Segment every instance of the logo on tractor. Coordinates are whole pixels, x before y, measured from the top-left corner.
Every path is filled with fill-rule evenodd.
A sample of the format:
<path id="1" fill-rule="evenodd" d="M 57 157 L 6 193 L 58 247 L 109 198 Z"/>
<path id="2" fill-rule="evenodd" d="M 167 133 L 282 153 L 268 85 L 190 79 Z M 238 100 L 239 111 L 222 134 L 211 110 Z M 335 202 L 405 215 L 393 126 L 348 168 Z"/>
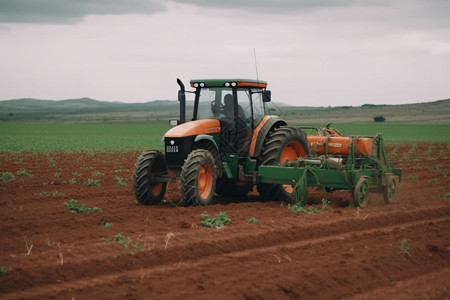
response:
<path id="1" fill-rule="evenodd" d="M 178 147 L 179 146 L 174 146 L 175 142 L 174 140 L 170 140 L 169 144 L 170 143 L 171 145 L 170 146 L 166 146 L 166 152 L 169 153 L 179 152 Z"/>

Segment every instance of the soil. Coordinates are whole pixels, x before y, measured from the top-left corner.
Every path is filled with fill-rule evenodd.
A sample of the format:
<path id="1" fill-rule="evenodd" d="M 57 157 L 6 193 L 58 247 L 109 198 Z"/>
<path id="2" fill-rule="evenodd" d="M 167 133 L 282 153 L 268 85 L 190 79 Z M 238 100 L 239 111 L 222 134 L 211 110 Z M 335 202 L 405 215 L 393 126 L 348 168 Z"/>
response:
<path id="1" fill-rule="evenodd" d="M 307 204 L 320 209 L 323 197 L 330 201 L 330 209 L 318 214 L 306 215 L 290 211 L 287 203 L 278 201 L 262 202 L 256 197 L 248 199 L 216 199 L 210 206 L 182 207 L 176 205 L 180 197 L 176 183 L 170 184 L 164 204 L 153 206 L 137 205 L 132 189 L 132 174 L 138 151 L 116 152 L 96 152 L 0 153 L 0 171 L 3 175 L 0 185 L 0 264 L 7 272 L 0 277 L 0 299 L 312 299 L 450 299 L 450 178 L 448 174 L 450 159 L 449 143 L 391 144 L 387 149 L 390 156 L 403 171 L 403 180 L 398 189 L 395 204 L 384 204 L 381 196 L 372 193 L 368 207 L 356 208 L 350 205 L 351 195 L 347 190 L 328 193 L 310 189 Z M 223 211 L 232 219 L 232 223 L 220 228 L 208 228 L 200 225 L 201 214 L 215 215 Z M 93 212 L 86 214 L 70 213 L 64 203 L 72 199 L 83 205 L 101 208 L 102 212 Z M 120 233 L 123 243 L 110 241 Z M 7 181 L 7 174 L 14 174 L 14 180 Z M 247 222 L 253 216 L 259 223 Z"/>

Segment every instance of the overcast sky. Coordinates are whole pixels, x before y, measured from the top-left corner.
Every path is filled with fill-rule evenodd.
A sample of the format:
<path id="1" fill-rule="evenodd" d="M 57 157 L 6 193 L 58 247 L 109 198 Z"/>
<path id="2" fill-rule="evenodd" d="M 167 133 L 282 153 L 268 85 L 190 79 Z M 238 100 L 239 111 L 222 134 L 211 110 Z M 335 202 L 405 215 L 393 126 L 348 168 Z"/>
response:
<path id="1" fill-rule="evenodd" d="M 326 106 L 415 103 L 450 98 L 450 0 L 173 0 L 0 0 L 0 101 L 25 97 L 55 100 L 85 97 L 108 101 L 139 102 L 170 99 L 175 101 L 178 89 L 176 78 L 182 79 L 187 86 L 190 79 L 207 78 L 256 78 L 255 55 L 257 63 L 258 79 L 267 80 L 274 100 L 297 105 Z"/>

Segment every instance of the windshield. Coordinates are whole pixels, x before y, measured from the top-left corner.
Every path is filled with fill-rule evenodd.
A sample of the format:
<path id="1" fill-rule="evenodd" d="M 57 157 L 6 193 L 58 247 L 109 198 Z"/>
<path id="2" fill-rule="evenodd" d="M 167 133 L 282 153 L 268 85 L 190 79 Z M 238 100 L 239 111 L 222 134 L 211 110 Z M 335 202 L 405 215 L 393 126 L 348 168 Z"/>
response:
<path id="1" fill-rule="evenodd" d="M 229 99 L 232 94 L 232 88 L 203 88 L 200 90 L 196 120 L 204 119 L 208 119 L 225 118 L 227 114 L 232 114 L 232 110 L 233 104 L 228 102 L 226 106 L 225 99 Z"/>

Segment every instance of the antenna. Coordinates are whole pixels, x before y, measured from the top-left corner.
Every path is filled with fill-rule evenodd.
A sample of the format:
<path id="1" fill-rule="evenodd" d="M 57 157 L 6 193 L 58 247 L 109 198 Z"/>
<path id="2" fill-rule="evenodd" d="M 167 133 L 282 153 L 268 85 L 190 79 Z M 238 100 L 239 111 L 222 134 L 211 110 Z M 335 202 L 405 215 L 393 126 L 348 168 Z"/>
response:
<path id="1" fill-rule="evenodd" d="M 259 82 L 258 71 L 257 63 L 256 54 L 256 50 L 254 47 L 254 58 L 255 64 L 256 74 L 257 82 Z"/>

